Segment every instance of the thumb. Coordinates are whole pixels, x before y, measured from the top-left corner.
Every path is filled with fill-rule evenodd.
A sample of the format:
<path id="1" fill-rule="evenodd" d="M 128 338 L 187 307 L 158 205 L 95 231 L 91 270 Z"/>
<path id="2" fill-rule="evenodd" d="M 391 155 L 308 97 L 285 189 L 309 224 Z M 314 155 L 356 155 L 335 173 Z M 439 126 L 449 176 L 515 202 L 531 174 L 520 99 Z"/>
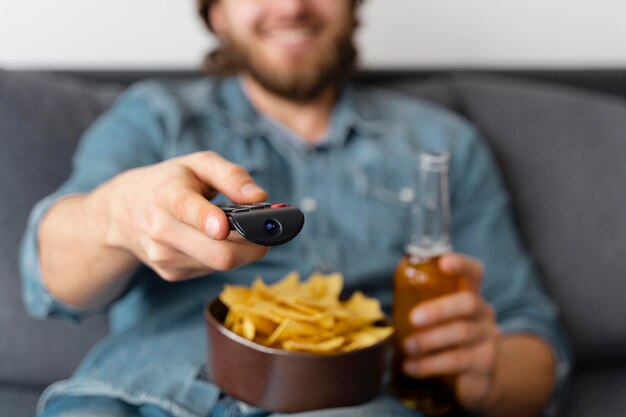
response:
<path id="1" fill-rule="evenodd" d="M 474 258 L 468 256 L 455 253 L 449 253 L 442 256 L 439 261 L 439 266 L 443 273 L 460 276 L 463 278 L 463 286 L 467 289 L 476 293 L 480 292 L 484 269 L 482 262 Z"/>

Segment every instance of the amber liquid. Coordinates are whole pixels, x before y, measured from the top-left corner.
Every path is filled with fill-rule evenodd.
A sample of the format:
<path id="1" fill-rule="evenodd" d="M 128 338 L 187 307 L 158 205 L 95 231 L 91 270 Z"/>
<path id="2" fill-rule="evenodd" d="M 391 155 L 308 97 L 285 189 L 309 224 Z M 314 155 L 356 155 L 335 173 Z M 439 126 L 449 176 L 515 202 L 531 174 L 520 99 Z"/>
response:
<path id="1" fill-rule="evenodd" d="M 452 378 L 438 378 L 418 379 L 407 376 L 402 372 L 402 363 L 406 356 L 402 348 L 402 343 L 408 335 L 414 333 L 417 329 L 409 322 L 409 313 L 418 303 L 452 293 L 461 289 L 462 282 L 460 277 L 448 275 L 441 272 L 438 266 L 439 256 L 428 258 L 407 254 L 400 261 L 395 272 L 394 281 L 393 322 L 395 332 L 394 341 L 394 351 L 391 387 L 393 394 L 404 404 L 408 407 L 419 411 L 429 416 L 443 416 L 453 414 L 458 408 Z"/>

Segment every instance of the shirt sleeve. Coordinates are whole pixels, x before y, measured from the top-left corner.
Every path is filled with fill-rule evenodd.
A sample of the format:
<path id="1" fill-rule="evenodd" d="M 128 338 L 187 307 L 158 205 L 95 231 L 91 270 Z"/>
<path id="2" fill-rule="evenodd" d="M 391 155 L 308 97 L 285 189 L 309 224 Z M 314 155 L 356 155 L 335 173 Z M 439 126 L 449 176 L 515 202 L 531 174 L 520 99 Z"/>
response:
<path id="1" fill-rule="evenodd" d="M 23 300 L 27 311 L 34 317 L 43 319 L 52 316 L 59 316 L 77 321 L 93 312 L 77 310 L 66 305 L 53 297 L 46 287 L 42 278 L 39 257 L 38 232 L 41 221 L 50 207 L 63 198 L 73 195 L 87 193 L 116 175 L 129 169 L 156 163 L 162 160 L 165 138 L 163 122 L 155 109 L 156 94 L 151 83 L 141 83 L 132 87 L 121 95 L 110 109 L 104 114 L 88 129 L 79 142 L 73 161 L 72 173 L 68 179 L 53 193 L 36 204 L 31 212 L 21 243 L 20 252 L 20 268 Z"/>
<path id="2" fill-rule="evenodd" d="M 532 259 L 522 244 L 513 221 L 510 200 L 488 148 L 477 132 L 473 128 L 465 141 L 460 141 L 458 151 L 453 154 L 451 172 L 452 228 L 453 246 L 455 251 L 469 255 L 482 261 L 485 268 L 482 290 L 483 296 L 496 310 L 498 324 L 504 334 L 527 333 L 539 337 L 551 346 L 557 360 L 556 383 L 551 403 L 544 415 L 556 415 L 566 387 L 572 359 L 572 352 L 565 332 L 559 321 L 558 307 L 543 292 L 539 275 Z"/>

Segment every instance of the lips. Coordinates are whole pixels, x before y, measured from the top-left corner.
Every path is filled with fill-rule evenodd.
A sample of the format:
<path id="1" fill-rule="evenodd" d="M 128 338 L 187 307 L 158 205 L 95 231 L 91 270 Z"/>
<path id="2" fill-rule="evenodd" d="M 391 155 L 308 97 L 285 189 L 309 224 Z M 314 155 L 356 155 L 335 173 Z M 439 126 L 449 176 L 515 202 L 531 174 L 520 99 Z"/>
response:
<path id="1" fill-rule="evenodd" d="M 288 44 L 292 44 L 305 42 L 313 38 L 315 34 L 315 30 L 308 28 L 304 29 L 298 29 L 278 30 L 274 30 L 266 33 L 266 37 L 270 40 Z"/>

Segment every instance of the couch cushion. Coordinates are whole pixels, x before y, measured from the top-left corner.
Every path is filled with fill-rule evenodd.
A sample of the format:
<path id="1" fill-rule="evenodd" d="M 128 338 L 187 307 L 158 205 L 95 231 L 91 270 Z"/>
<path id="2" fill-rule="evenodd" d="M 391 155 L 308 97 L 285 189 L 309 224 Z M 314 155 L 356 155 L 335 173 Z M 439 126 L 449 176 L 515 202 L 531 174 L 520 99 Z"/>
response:
<path id="1" fill-rule="evenodd" d="M 564 417 L 622 417 L 626 408 L 626 367 L 597 367 L 588 369 L 578 369 L 573 375 L 569 398 L 561 414 Z"/>
<path id="2" fill-rule="evenodd" d="M 45 384 L 66 377 L 91 345 L 104 334 L 106 329 L 104 318 L 89 320 L 79 327 L 56 321 L 44 323 L 37 322 L 26 315 L 21 301 L 18 268 L 18 246 L 30 210 L 35 202 L 54 190 L 69 175 L 70 161 L 77 140 L 82 132 L 95 116 L 108 106 L 118 90 L 111 86 L 95 87 L 79 82 L 4 71 L 0 71 L 0 197 L 0 223 L 2 230 L 0 241 L 0 334 L 3 340 L 0 344 L 0 381 Z"/>
<path id="3" fill-rule="evenodd" d="M 525 240 L 533 253 L 544 276 L 547 289 L 561 307 L 564 321 L 572 337 L 579 361 L 584 362 L 610 361 L 615 358 L 626 358 L 626 261 L 626 162 L 626 101 L 617 97 L 547 84 L 490 77 L 460 76 L 454 81 L 463 112 L 479 126 L 490 141 L 512 194 L 518 218 Z"/>
<path id="4" fill-rule="evenodd" d="M 387 80 L 376 84 L 376 87 L 389 89 L 401 92 L 405 94 L 416 96 L 439 105 L 453 110 L 457 110 L 458 103 L 450 81 L 450 77 L 446 75 L 437 75 L 424 79 L 417 80 L 410 78 L 401 78 L 397 80 Z"/>
<path id="5" fill-rule="evenodd" d="M 35 414 L 37 402 L 39 396 L 42 390 L 41 388 L 34 388 L 30 389 L 19 386 L 6 386 L 0 384 L 0 410 L 3 415 L 14 417 L 33 417 Z"/>

